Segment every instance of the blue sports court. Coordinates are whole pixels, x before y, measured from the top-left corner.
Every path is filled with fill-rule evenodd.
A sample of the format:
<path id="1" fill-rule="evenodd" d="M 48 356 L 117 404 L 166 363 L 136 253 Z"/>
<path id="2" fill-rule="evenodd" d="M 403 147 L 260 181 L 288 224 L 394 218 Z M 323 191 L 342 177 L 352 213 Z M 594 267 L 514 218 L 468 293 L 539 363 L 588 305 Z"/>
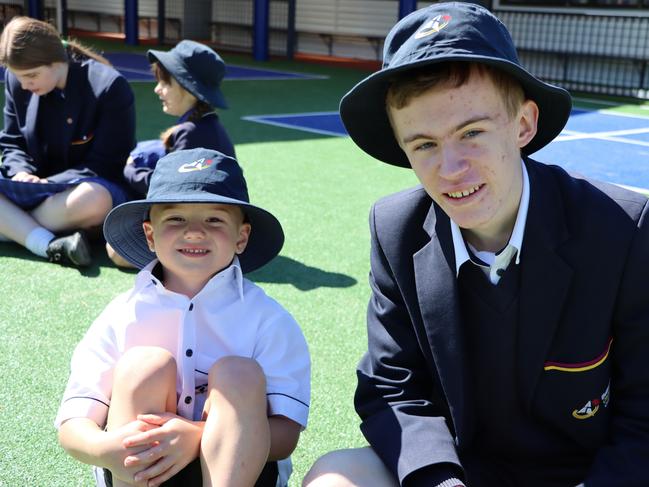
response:
<path id="1" fill-rule="evenodd" d="M 539 161 L 560 165 L 569 171 L 596 179 L 639 188 L 649 188 L 649 117 L 625 115 L 606 111 L 592 111 L 573 109 L 566 127 L 559 137 L 550 144 L 532 156 Z M 244 117 L 246 120 L 315 133 L 320 135 L 347 136 L 337 112 L 318 112 L 316 113 L 274 114 Z"/>

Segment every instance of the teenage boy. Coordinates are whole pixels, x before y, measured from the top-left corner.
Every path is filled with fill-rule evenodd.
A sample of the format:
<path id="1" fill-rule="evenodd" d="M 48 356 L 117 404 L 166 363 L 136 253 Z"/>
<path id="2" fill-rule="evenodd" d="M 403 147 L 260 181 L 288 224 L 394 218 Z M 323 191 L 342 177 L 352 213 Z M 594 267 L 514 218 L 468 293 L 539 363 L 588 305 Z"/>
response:
<path id="1" fill-rule="evenodd" d="M 436 3 L 402 19 L 387 36 L 383 69 L 360 82 L 342 100 L 340 113 L 351 138 L 365 151 L 385 163 L 412 168 L 422 185 L 380 200 L 371 210 L 371 297 L 368 310 L 368 351 L 359 366 L 355 404 L 369 448 L 334 452 L 318 461 L 307 477 L 305 485 L 523 487 L 625 487 L 649 485 L 649 297 L 649 213 L 646 197 L 613 186 L 574 178 L 560 168 L 537 163 L 528 157 L 560 134 L 572 107 L 568 92 L 539 81 L 520 66 L 511 37 L 502 23 L 487 10 L 471 3 Z"/>
<path id="2" fill-rule="evenodd" d="M 115 251 L 141 270 L 132 289 L 110 302 L 74 351 L 69 382 L 56 420 L 61 445 L 76 459 L 95 466 L 97 485 L 157 486 L 171 478 L 175 485 L 234 486 L 285 486 L 290 468 L 286 461 L 295 448 L 302 429 L 306 426 L 310 391 L 310 363 L 307 347 L 300 329 L 288 312 L 242 275 L 263 266 L 280 252 L 284 238 L 280 223 L 271 213 L 250 204 L 243 172 L 235 159 L 209 149 L 178 150 L 160 159 L 153 175 L 146 199 L 125 203 L 115 208 L 106 219 L 103 233 Z"/>

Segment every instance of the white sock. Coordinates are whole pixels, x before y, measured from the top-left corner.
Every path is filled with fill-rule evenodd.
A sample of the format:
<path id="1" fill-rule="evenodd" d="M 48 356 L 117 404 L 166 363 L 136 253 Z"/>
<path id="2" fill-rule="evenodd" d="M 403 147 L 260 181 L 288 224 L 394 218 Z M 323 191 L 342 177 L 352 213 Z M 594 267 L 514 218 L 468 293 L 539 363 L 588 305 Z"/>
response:
<path id="1" fill-rule="evenodd" d="M 53 233 L 43 227 L 37 227 L 29 233 L 26 239 L 25 247 L 33 253 L 42 257 L 47 257 L 47 250 L 49 243 L 56 237 Z"/>

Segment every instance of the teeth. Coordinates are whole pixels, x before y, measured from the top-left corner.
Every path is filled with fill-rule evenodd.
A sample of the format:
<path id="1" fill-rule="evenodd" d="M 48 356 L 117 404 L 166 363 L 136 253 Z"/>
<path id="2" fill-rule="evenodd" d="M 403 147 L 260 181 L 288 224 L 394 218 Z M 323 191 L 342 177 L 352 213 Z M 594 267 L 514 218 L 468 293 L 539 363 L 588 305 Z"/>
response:
<path id="1" fill-rule="evenodd" d="M 184 249 L 182 250 L 184 253 L 197 254 L 202 254 L 207 252 L 206 250 L 202 249 Z"/>
<path id="2" fill-rule="evenodd" d="M 456 199 L 468 196 L 473 193 L 480 189 L 480 186 L 476 186 L 469 189 L 470 190 L 466 190 L 459 192 L 453 192 L 447 193 L 448 196 Z"/>

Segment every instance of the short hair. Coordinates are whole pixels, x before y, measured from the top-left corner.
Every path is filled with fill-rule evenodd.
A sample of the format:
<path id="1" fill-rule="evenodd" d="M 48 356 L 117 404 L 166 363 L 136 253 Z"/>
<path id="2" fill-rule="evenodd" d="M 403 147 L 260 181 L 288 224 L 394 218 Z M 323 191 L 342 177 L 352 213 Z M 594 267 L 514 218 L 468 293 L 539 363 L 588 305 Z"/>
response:
<path id="1" fill-rule="evenodd" d="M 506 110 L 510 117 L 515 116 L 526 98 L 522 85 L 512 76 L 500 69 L 481 63 L 455 61 L 451 62 L 434 64 L 396 74 L 391 80 L 386 97 L 386 108 L 393 108 L 400 109 L 405 107 L 416 97 L 421 95 L 434 87 L 441 86 L 460 87 L 466 83 L 473 72 L 486 76 L 494 83 L 505 105 Z"/>

